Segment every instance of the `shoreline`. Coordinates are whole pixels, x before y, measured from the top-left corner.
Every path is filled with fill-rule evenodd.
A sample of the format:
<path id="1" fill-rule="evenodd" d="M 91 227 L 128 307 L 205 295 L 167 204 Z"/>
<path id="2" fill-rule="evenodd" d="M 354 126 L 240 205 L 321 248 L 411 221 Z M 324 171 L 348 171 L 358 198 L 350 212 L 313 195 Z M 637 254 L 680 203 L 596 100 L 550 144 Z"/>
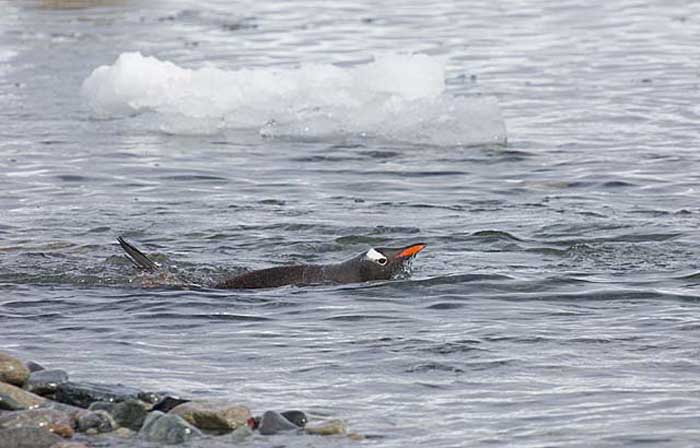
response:
<path id="1" fill-rule="evenodd" d="M 23 362 L 17 357 L 0 351 L 0 448 L 86 448 L 96 444 L 100 446 L 122 445 L 131 440 L 134 444 L 145 441 L 160 445 L 172 445 L 201 440 L 205 446 L 211 443 L 237 444 L 254 437 L 263 437 L 283 433 L 290 436 L 331 436 L 361 441 L 365 436 L 348 431 L 346 424 L 339 419 L 315 420 L 310 422 L 305 412 L 298 410 L 267 410 L 255 416 L 247 406 L 220 399 L 199 400 L 186 398 L 163 392 L 148 392 L 129 385 L 70 381 L 68 373 L 61 369 L 45 367 L 34 361 Z"/>

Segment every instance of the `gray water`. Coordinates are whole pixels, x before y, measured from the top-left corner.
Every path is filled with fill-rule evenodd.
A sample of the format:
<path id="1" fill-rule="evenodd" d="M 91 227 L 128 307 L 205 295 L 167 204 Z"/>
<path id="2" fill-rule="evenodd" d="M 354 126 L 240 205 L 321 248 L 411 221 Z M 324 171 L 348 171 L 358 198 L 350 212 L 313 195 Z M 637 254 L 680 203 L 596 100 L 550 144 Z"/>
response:
<path id="1" fill-rule="evenodd" d="M 508 2 L 354 2 L 102 1 L 81 1 L 83 8 L 57 8 L 64 1 L 0 1 L 0 321 L 2 350 L 68 370 L 74 379 L 122 383 L 189 396 L 227 398 L 250 406 L 254 410 L 300 408 L 315 416 L 345 419 L 353 430 L 373 437 L 362 442 L 305 436 L 255 437 L 247 446 L 579 446 L 695 446 L 700 438 L 700 202 L 700 3 L 688 1 L 563 2 L 527 0 Z M 230 70 L 318 63 L 357 64 L 382 51 L 426 54 L 446 59 L 447 93 L 496 96 L 509 134 L 507 145 L 442 146 L 378 139 L 267 139 L 249 133 L 177 134 L 138 124 L 139 116 L 96 120 L 79 91 L 93 70 L 130 50 L 188 67 L 214 65 Z M 411 279 L 357 285 L 293 287 L 255 291 L 184 290 L 166 286 L 147 289 L 114 241 L 121 233 L 182 274 L 206 283 L 231 272 L 296 262 L 327 263 L 345 259 L 370 248 L 424 241 L 429 245 L 416 259 Z"/>

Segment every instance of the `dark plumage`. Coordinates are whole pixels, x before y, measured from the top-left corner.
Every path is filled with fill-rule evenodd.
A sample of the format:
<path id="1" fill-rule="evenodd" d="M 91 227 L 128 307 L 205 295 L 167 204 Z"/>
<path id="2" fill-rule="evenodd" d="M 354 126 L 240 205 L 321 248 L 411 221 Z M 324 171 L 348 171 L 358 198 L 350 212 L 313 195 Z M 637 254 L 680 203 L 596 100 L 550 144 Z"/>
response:
<path id="1" fill-rule="evenodd" d="M 368 251 L 341 263 L 325 265 L 296 265 L 282 266 L 248 272 L 225 279 L 216 284 L 215 288 L 238 289 L 268 288 L 294 284 L 298 285 L 328 283 L 355 283 L 376 280 L 389 280 L 405 270 L 407 262 L 425 247 L 425 243 L 417 243 L 401 248 L 373 248 Z M 119 236 L 118 241 L 133 263 L 142 270 L 154 272 L 162 268 L 152 260 L 123 238 Z"/>

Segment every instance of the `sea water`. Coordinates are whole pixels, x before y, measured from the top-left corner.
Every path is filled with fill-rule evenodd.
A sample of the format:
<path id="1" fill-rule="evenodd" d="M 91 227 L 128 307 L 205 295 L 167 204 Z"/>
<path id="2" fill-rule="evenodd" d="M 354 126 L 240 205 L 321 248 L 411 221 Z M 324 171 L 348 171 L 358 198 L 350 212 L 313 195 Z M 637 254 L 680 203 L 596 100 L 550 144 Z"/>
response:
<path id="1" fill-rule="evenodd" d="M 529 0 L 513 2 L 293 2 L 34 0 L 0 3 L 0 336 L 3 351 L 69 371 L 73 380 L 125 384 L 197 398 L 222 398 L 250 406 L 254 412 L 298 408 L 315 418 L 340 417 L 355 431 L 370 436 L 360 445 L 389 447 L 534 446 L 693 446 L 700 437 L 699 189 L 700 85 L 700 5 L 696 2 L 561 2 Z M 235 291 L 147 287 L 114 240 L 122 234 L 179 275 L 204 283 L 247 270 L 293 263 L 333 263 L 378 246 L 398 246 L 421 240 L 429 245 L 414 261 L 412 278 L 389 282 Z M 349 439 L 283 436 L 252 438 L 248 446 L 355 446 Z"/>

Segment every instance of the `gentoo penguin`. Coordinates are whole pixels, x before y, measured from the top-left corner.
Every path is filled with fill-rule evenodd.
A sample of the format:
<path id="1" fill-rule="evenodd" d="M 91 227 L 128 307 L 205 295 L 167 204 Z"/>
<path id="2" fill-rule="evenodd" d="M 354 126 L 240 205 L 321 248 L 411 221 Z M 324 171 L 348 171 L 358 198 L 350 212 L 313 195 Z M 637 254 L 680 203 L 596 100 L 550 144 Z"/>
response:
<path id="1" fill-rule="evenodd" d="M 416 243 L 402 248 L 373 248 L 350 259 L 340 263 L 324 265 L 288 265 L 252 271 L 225 279 L 214 285 L 215 288 L 236 289 L 270 288 L 293 284 L 297 285 L 331 283 L 355 283 L 376 280 L 389 280 L 406 270 L 408 262 L 417 254 L 427 246 L 423 243 Z M 131 260 L 138 268 L 154 273 L 162 268 L 150 259 L 130 243 L 120 236 L 117 240 Z"/>

